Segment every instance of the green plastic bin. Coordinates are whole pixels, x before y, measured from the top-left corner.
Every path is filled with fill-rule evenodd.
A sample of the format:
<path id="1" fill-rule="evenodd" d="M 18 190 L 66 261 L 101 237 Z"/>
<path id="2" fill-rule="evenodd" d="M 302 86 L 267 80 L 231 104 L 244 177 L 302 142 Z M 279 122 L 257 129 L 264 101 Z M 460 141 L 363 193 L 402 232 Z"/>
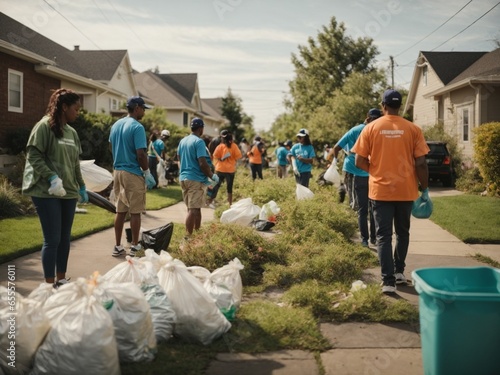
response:
<path id="1" fill-rule="evenodd" d="M 500 374 L 500 270 L 489 267 L 472 267 L 470 268 L 424 268 L 413 271 L 412 276 L 415 288 L 419 295 L 420 325 L 423 366 L 426 375 L 482 375 Z"/>

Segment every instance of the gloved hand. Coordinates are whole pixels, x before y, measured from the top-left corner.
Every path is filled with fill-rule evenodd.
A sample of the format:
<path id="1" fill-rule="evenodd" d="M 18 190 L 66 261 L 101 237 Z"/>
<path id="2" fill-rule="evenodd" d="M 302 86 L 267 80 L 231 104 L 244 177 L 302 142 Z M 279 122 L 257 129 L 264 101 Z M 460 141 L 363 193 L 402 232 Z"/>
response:
<path id="1" fill-rule="evenodd" d="M 292 167 L 294 175 L 298 177 L 300 176 L 300 172 L 299 174 L 296 162 L 296 159 L 294 158 L 292 158 Z"/>
<path id="2" fill-rule="evenodd" d="M 421 199 L 424 201 L 428 201 L 429 199 L 429 189 L 427 188 L 423 190 L 421 195 Z"/>
<path id="3" fill-rule="evenodd" d="M 210 186 L 212 187 L 216 186 L 219 182 L 220 180 L 217 174 L 214 173 L 210 179 L 209 177 Z"/>
<path id="4" fill-rule="evenodd" d="M 80 203 L 88 203 L 89 201 L 89 199 L 88 194 L 86 190 L 86 186 L 84 185 L 82 185 L 79 190 L 79 193 L 80 197 L 78 201 Z"/>
<path id="5" fill-rule="evenodd" d="M 149 190 L 153 189 L 156 185 L 156 182 L 154 178 L 151 174 L 149 169 L 145 171 L 144 172 L 145 182 L 148 190 Z"/>
<path id="6" fill-rule="evenodd" d="M 48 190 L 49 194 L 61 197 L 66 195 L 66 192 L 63 186 L 63 182 L 62 181 L 57 175 L 54 175 L 49 178 L 50 186 Z"/>

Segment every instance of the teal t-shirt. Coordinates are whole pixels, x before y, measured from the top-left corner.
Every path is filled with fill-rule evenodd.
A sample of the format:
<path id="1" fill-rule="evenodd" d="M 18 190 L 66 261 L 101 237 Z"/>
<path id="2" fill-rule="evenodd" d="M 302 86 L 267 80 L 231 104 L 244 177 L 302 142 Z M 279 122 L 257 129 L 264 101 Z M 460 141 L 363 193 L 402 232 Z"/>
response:
<path id="1" fill-rule="evenodd" d="M 115 122 L 110 131 L 109 141 L 112 147 L 113 161 L 113 166 L 115 170 L 123 170 L 137 175 L 142 176 L 143 172 L 137 158 L 136 149 L 147 149 L 147 141 L 144 127 L 135 119 L 131 117 L 125 117 Z"/>
<path id="2" fill-rule="evenodd" d="M 179 144 L 177 154 L 178 152 L 180 163 L 180 181 L 188 180 L 192 181 L 196 181 L 204 183 L 208 182 L 208 178 L 202 171 L 199 165 L 198 158 L 203 157 L 208 161 L 210 157 L 204 141 L 199 137 L 193 134 L 191 134 L 182 139 Z"/>
<path id="3" fill-rule="evenodd" d="M 346 151 L 347 155 L 344 160 L 343 170 L 356 176 L 363 177 L 368 177 L 369 173 L 355 166 L 355 154 L 350 151 L 353 147 L 366 124 L 362 123 L 362 124 L 355 126 L 348 131 L 337 143 L 337 145 Z"/>
<path id="4" fill-rule="evenodd" d="M 156 139 L 148 148 L 148 156 L 151 157 L 156 158 L 157 153 L 160 158 L 165 147 L 164 142 L 160 139 Z M 156 151 L 156 154 L 155 153 L 152 148 Z"/>
<path id="5" fill-rule="evenodd" d="M 63 125 L 63 136 L 58 139 L 50 129 L 49 120 L 50 116 L 45 116 L 35 125 L 30 134 L 26 149 L 27 153 L 24 173 L 23 178 L 22 193 L 31 196 L 42 198 L 55 198 L 47 192 L 50 185 L 49 178 L 56 174 L 63 182 L 63 186 L 66 191 L 66 195 L 61 199 L 74 199 L 79 197 L 79 187 L 85 185 L 81 172 L 79 156 L 82 151 L 80 141 L 76 130 L 67 124 Z"/>
<path id="6" fill-rule="evenodd" d="M 295 143 L 292 147 L 289 153 L 292 156 L 296 158 L 296 162 L 297 168 L 299 173 L 310 172 L 312 169 L 312 164 L 303 163 L 296 157 L 300 155 L 304 158 L 312 158 L 316 157 L 314 149 L 312 145 L 303 145 L 299 143 Z"/>
<path id="7" fill-rule="evenodd" d="M 288 153 L 288 151 L 285 147 L 281 146 L 275 150 L 275 152 L 277 159 L 278 165 L 282 166 L 286 166 L 288 163 L 287 157 Z"/>

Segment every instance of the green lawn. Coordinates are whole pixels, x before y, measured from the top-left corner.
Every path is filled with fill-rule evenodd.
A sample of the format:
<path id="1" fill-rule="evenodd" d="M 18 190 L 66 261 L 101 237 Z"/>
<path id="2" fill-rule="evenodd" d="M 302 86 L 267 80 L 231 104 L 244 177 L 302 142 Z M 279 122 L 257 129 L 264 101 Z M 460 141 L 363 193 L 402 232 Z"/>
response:
<path id="1" fill-rule="evenodd" d="M 43 238 L 39 220 L 36 215 L 0 220 L 0 263 L 4 263 L 18 257 L 41 249 Z M 88 210 L 87 214 L 76 214 L 72 230 L 72 239 L 76 239 L 99 231 L 113 226 L 114 214 L 91 204 L 79 206 Z M 174 204 L 182 200 L 182 192 L 179 185 L 171 185 L 166 188 L 153 190 L 147 192 L 146 206 L 147 210 L 157 210 Z"/>
<path id="2" fill-rule="evenodd" d="M 431 220 L 457 237 L 464 242 L 472 244 L 500 244 L 500 199 L 493 197 L 486 197 L 475 195 L 460 195 L 456 196 L 433 198 L 434 208 L 431 218 Z"/>

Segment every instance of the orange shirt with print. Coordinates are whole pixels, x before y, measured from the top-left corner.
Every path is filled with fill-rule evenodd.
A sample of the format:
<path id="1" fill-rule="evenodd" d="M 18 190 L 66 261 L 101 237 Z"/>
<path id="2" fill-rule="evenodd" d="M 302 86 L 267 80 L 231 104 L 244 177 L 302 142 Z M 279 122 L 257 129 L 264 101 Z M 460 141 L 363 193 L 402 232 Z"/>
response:
<path id="1" fill-rule="evenodd" d="M 238 146 L 233 143 L 232 142 L 229 148 L 224 143 L 220 143 L 215 149 L 213 155 L 214 160 L 218 160 L 217 161 L 215 169 L 217 172 L 230 173 L 234 173 L 236 170 L 236 161 L 242 157 L 241 151 Z M 225 159 L 224 157 L 228 153 L 231 155 Z"/>
<path id="2" fill-rule="evenodd" d="M 369 159 L 369 198 L 374 200 L 387 201 L 413 201 L 418 198 L 418 181 L 415 168 L 415 159 L 427 154 L 430 150 L 426 143 L 421 129 L 416 125 L 400 116 L 394 115 L 384 115 L 384 116 L 368 124 L 363 130 L 351 151 L 361 156 Z"/>
<path id="3" fill-rule="evenodd" d="M 253 145 L 251 149 L 247 154 L 250 163 L 255 164 L 262 164 L 262 154 L 260 151 L 258 146 L 257 145 Z"/>

